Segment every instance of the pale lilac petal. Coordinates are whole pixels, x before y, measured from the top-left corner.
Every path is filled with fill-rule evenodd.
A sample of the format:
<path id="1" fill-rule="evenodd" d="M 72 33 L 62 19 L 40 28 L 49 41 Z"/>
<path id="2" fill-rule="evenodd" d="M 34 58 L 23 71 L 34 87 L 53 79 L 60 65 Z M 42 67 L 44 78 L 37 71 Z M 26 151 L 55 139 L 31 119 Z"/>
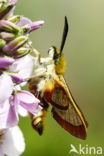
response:
<path id="1" fill-rule="evenodd" d="M 23 91 L 23 90 L 19 92 L 14 96 L 18 99 L 19 102 L 20 100 L 20 105 L 28 111 L 32 113 L 33 114 L 37 114 L 41 109 L 41 107 L 37 104 L 40 102 L 37 98 L 36 99 L 34 95 L 27 91 Z"/>
<path id="2" fill-rule="evenodd" d="M 0 103 L 0 130 L 7 129 L 16 125 L 17 125 L 18 121 L 18 115 L 16 111 L 16 109 L 14 105 L 10 105 L 10 103 L 9 99 L 5 100 L 4 102 Z"/>
<path id="3" fill-rule="evenodd" d="M 9 66 L 9 65 L 13 64 L 14 60 L 13 58 L 7 57 L 0 57 L 0 68 L 4 68 Z"/>
<path id="4" fill-rule="evenodd" d="M 24 82 L 24 79 L 19 76 L 16 74 L 10 74 L 11 78 L 12 76 L 13 82 L 18 83 Z"/>
<path id="5" fill-rule="evenodd" d="M 10 127 L 12 127 L 18 124 L 19 119 L 18 116 L 18 107 L 19 101 L 17 101 L 12 95 L 9 99 L 9 104 L 10 106 L 8 114 L 7 126 Z"/>
<path id="6" fill-rule="evenodd" d="M 31 20 L 25 17 L 21 17 L 20 21 L 18 23 L 19 27 L 20 26 L 33 22 Z"/>
<path id="7" fill-rule="evenodd" d="M 9 76 L 5 73 L 3 73 L 0 77 L 0 103 L 4 101 L 10 97 L 12 93 L 13 89 L 13 83 L 11 77 Z"/>
<path id="8" fill-rule="evenodd" d="M 19 127 L 17 126 L 14 127 L 7 130 L 3 137 L 3 150 L 6 155 L 11 156 L 18 156 L 22 154 L 24 152 L 25 146 L 24 138 L 22 133 Z"/>
<path id="9" fill-rule="evenodd" d="M 35 102 L 31 104 L 32 103 L 26 103 L 20 102 L 20 105 L 24 108 L 29 112 L 35 115 L 36 114 L 37 114 L 41 111 L 41 107 L 37 104 Z"/>
<path id="10" fill-rule="evenodd" d="M 39 100 L 31 93 L 28 91 L 23 90 L 19 91 L 16 95 L 17 95 L 19 100 L 24 103 L 37 103 L 35 104 L 39 103 Z"/>
<path id="11" fill-rule="evenodd" d="M 44 23 L 44 21 L 35 21 L 37 22 L 33 22 L 26 25 L 29 27 L 29 33 L 41 27 Z"/>
<path id="12" fill-rule="evenodd" d="M 31 75 L 33 68 L 34 64 L 34 60 L 33 59 L 30 55 L 27 55 L 23 57 L 15 60 L 15 62 L 10 66 L 10 70 L 16 72 L 17 71 L 18 72 L 18 76 L 19 76 L 24 79 L 29 77 Z M 21 84 L 22 86 L 26 84 L 25 82 Z"/>

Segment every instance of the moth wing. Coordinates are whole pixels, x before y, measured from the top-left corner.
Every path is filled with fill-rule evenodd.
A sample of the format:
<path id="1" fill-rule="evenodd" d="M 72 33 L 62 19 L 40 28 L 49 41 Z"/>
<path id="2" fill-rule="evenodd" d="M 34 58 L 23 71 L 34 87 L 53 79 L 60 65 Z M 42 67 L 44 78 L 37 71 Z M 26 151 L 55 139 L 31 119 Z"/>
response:
<path id="1" fill-rule="evenodd" d="M 50 102 L 53 106 L 52 113 L 53 114 L 53 118 L 66 130 L 73 135 L 82 139 L 85 139 L 87 134 L 86 129 L 88 125 L 82 113 L 77 105 L 74 100 L 69 90 L 63 77 L 62 76 L 58 79 L 55 79 L 54 83 L 55 83 L 53 88 L 50 93 L 48 90 L 47 93 L 46 92 L 45 97 L 49 103 Z"/>
<path id="2" fill-rule="evenodd" d="M 69 98 L 67 92 L 65 89 L 65 86 L 60 80 L 58 76 L 57 79 L 56 77 L 53 81 L 53 79 L 49 81 L 48 82 L 46 85 L 45 91 L 44 92 L 44 96 L 47 101 L 48 102 L 50 103 L 57 108 L 61 109 L 62 110 L 67 110 L 69 106 L 69 100 L 68 102 Z"/>
<path id="3" fill-rule="evenodd" d="M 63 128 L 74 136 L 75 136 L 81 139 L 86 139 L 87 132 L 86 131 L 87 124 L 86 121 L 85 122 L 83 118 L 83 122 L 81 119 L 79 115 L 76 111 L 75 108 L 73 108 L 70 104 L 68 110 L 60 110 L 55 107 L 53 107 L 52 111 L 53 117 Z"/>

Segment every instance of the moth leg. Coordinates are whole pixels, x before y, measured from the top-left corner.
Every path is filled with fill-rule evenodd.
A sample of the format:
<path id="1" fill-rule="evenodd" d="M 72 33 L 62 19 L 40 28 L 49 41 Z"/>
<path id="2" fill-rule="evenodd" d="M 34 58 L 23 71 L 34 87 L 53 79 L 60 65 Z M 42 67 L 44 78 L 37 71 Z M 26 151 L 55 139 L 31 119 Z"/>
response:
<path id="1" fill-rule="evenodd" d="M 33 48 L 31 44 L 29 42 L 28 44 L 30 47 L 31 48 L 31 52 L 29 53 L 34 54 L 35 54 L 37 58 L 39 65 L 40 63 L 40 59 L 41 55 L 39 51 L 37 49 Z"/>
<path id="2" fill-rule="evenodd" d="M 32 51 L 32 53 L 36 55 L 39 65 L 40 63 L 40 61 L 41 55 L 39 51 L 37 49 L 33 48 Z"/>
<path id="3" fill-rule="evenodd" d="M 25 79 L 25 81 L 29 81 L 28 82 L 32 81 L 33 78 L 33 82 L 34 81 L 39 78 L 46 76 L 46 71 L 43 72 L 41 72 L 31 76 Z"/>

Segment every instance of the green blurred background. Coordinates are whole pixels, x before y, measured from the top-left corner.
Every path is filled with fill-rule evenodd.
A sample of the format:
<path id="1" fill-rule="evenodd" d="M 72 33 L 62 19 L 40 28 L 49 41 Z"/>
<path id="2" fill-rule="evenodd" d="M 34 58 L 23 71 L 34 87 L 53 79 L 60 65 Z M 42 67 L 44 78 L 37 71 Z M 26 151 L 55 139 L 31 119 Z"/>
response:
<path id="1" fill-rule="evenodd" d="M 69 32 L 65 46 L 64 51 L 65 57 L 67 64 L 65 75 L 65 77 L 69 85 L 71 91 L 77 103 L 82 110 L 89 124 L 87 140 L 83 141 L 74 137 L 69 134 L 56 123 L 53 119 L 51 115 L 51 108 L 49 109 L 46 120 L 46 125 L 43 136 L 40 136 L 32 129 L 29 118 L 20 118 L 19 124 L 24 134 L 25 139 L 26 143 L 26 149 L 22 156 L 70 156 L 69 152 L 70 148 L 70 144 L 74 144 L 77 148 L 79 144 L 93 146 L 102 146 L 104 149 L 104 85 L 104 24 L 104 0 L 19 0 L 16 9 L 15 13 L 23 15 L 28 17 L 33 20 L 39 20 L 41 19 L 45 21 L 45 23 L 43 27 L 31 34 L 31 38 L 33 42 L 33 46 L 41 52 L 42 56 L 47 56 L 47 52 L 50 46 L 54 45 L 58 47 L 60 46 L 64 22 L 64 16 L 66 15 L 68 19 L 69 25 Z M 70 154 L 74 156 L 78 154 Z"/>

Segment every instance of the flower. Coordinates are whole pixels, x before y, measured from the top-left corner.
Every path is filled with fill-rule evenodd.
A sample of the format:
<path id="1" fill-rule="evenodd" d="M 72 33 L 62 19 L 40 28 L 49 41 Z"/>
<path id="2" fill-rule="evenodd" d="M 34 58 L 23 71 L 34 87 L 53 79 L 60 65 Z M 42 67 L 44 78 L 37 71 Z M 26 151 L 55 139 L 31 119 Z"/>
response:
<path id="1" fill-rule="evenodd" d="M 21 47 L 28 41 L 28 37 L 26 36 L 20 36 L 16 38 L 12 41 L 7 44 L 3 47 L 3 52 L 10 56 L 14 56 L 15 58 L 16 54 L 18 58 L 18 52 L 17 54 L 18 51 L 17 50 Z"/>
<path id="2" fill-rule="evenodd" d="M 16 61 L 12 58 L 5 56 L 4 57 L 0 57 L 0 68 L 5 68 L 12 64 L 14 63 L 12 62 Z"/>
<path id="3" fill-rule="evenodd" d="M 38 102 L 40 102 L 33 94 L 28 91 L 22 90 L 22 85 L 23 87 L 26 83 L 27 78 L 29 78 L 32 72 L 34 65 L 33 57 L 31 55 L 32 47 L 32 43 L 30 39 L 29 38 L 29 34 L 33 31 L 41 27 L 44 23 L 45 22 L 41 20 L 33 22 L 29 19 L 23 16 L 19 15 L 13 15 L 16 4 L 19 0 L 3 0 L 1 1 L 0 2 L 0 133 L 0 156 L 8 155 L 9 156 L 18 156 L 23 152 L 25 147 L 24 140 L 23 136 L 20 130 L 16 125 L 18 124 L 19 120 L 19 115 L 18 117 L 19 111 L 22 116 L 23 116 L 27 115 L 27 111 L 34 115 L 38 114 L 41 110 L 42 109 Z"/>
<path id="4" fill-rule="evenodd" d="M 12 75 L 19 77 L 19 79 L 23 80 L 27 78 L 31 75 L 34 65 L 34 61 L 31 55 L 27 55 L 23 57 L 15 60 L 15 62 L 11 65 L 9 67 L 10 71 L 15 72 L 17 73 L 12 73 Z M 22 82 L 24 83 L 20 84 L 20 87 L 22 84 L 22 86 L 26 84 L 26 82 Z M 18 84 L 18 79 L 17 82 Z M 16 80 L 15 78 L 14 80 Z"/>
<path id="5" fill-rule="evenodd" d="M 17 58 L 23 57 L 23 56 L 28 54 L 29 53 L 31 48 L 28 45 L 29 39 L 28 37 L 30 32 L 31 32 L 41 27 L 44 23 L 45 22 L 41 20 L 41 21 L 32 22 L 31 20 L 25 17 L 18 15 L 13 15 L 14 9 L 16 4 L 18 0 L 2 0 L 0 3 L 0 10 L 1 8 L 0 15 L 0 47 L 2 51 L 4 54 L 12 57 Z"/>
<path id="6" fill-rule="evenodd" d="M 25 33 L 29 33 L 41 27 L 44 23 L 44 21 L 34 21 L 36 22 L 31 22 L 22 27 L 24 32 Z"/>
<path id="7" fill-rule="evenodd" d="M 0 95 L 1 93 L 0 100 L 0 130 L 8 129 L 9 128 L 14 126 L 18 123 L 19 119 L 18 114 L 18 108 L 24 110 L 28 111 L 33 114 L 34 114 L 38 113 L 41 109 L 42 108 L 38 105 L 39 101 L 34 95 L 29 92 L 21 90 L 21 86 L 22 86 L 26 84 L 25 79 L 29 77 L 31 75 L 34 64 L 33 61 L 32 56 L 29 55 L 30 51 L 32 50 L 28 43 L 32 42 L 29 39 L 29 33 L 43 25 L 44 21 L 39 21 L 33 22 L 27 18 L 19 15 L 13 15 L 13 12 L 16 4 L 18 0 L 2 0 L 0 3 L 1 10 L 0 15 L 0 47 L 1 51 L 0 62 Z"/>
<path id="8" fill-rule="evenodd" d="M 18 124 L 19 119 L 18 114 L 18 108 L 19 104 L 21 106 L 29 112 L 33 114 L 34 115 L 36 115 L 41 109 L 41 107 L 37 104 L 40 102 L 37 98 L 36 99 L 34 95 L 27 91 L 22 90 L 20 91 L 19 91 L 13 95 L 10 96 L 9 99 L 6 100 L 1 103 L 0 104 L 0 130 L 4 130 L 8 128 L 12 127 Z"/>
<path id="9" fill-rule="evenodd" d="M 16 127 L 13 127 L 1 133 L 0 140 L 1 144 L 0 142 L 0 156 L 4 156 L 5 154 L 9 156 L 18 156 L 22 154 L 24 152 L 25 146 L 24 138 L 22 133 L 19 127 L 18 126 L 14 126 Z"/>

